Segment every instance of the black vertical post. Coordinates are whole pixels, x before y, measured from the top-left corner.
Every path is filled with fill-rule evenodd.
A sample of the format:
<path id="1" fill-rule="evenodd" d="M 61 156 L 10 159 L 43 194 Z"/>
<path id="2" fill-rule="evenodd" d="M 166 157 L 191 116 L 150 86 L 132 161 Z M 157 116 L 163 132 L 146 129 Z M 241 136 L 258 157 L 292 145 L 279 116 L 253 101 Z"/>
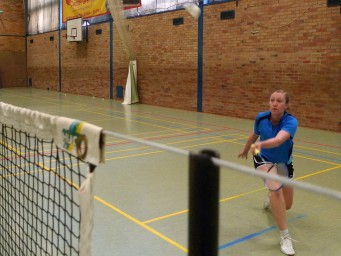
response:
<path id="1" fill-rule="evenodd" d="M 113 45 L 113 18 L 110 18 L 110 38 L 109 42 L 110 44 L 109 49 L 110 53 L 109 57 L 110 69 L 110 81 L 109 90 L 110 99 L 112 99 L 114 98 L 113 93 L 113 78 L 114 80 L 113 73 L 113 50 L 114 52 Z"/>
<path id="2" fill-rule="evenodd" d="M 201 11 L 201 15 L 199 16 L 198 23 L 198 45 L 197 66 L 197 112 L 202 112 L 203 91 L 203 31 L 204 21 L 203 17 L 204 13 L 204 5 L 203 0 L 199 0 L 199 7 Z"/>
<path id="3" fill-rule="evenodd" d="M 27 86 L 28 78 L 27 74 L 28 64 L 28 51 L 27 44 L 28 28 L 28 1 L 25 1 L 24 4 L 24 8 L 25 8 L 24 12 L 25 22 L 25 45 L 26 61 L 26 81 L 25 85 Z M 2 87 L 1 74 L 0 75 L 0 88 Z"/>
<path id="4" fill-rule="evenodd" d="M 218 256 L 218 233 L 219 211 L 219 167 L 214 164 L 211 157 L 219 158 L 219 156 L 216 152 L 209 150 L 204 150 L 197 154 L 190 154 L 189 171 L 189 244 L 189 256 Z"/>
<path id="5" fill-rule="evenodd" d="M 61 20 L 61 16 L 60 12 L 61 8 L 61 0 L 59 0 L 58 3 L 58 14 L 59 12 L 58 19 L 58 75 L 58 92 L 62 92 L 62 68 L 61 47 L 61 26 L 62 28 Z"/>

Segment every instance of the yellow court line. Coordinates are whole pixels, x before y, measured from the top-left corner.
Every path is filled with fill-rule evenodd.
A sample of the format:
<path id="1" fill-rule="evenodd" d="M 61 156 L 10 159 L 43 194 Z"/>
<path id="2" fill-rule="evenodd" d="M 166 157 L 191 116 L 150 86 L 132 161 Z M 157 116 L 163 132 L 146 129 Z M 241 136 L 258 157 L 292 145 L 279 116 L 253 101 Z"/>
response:
<path id="1" fill-rule="evenodd" d="M 297 180 L 304 179 L 310 177 L 320 174 L 334 170 L 339 169 L 337 168 L 341 168 L 341 165 L 339 165 L 334 167 L 333 167 L 319 171 L 309 174 L 296 178 L 294 179 Z"/>
<path id="2" fill-rule="evenodd" d="M 321 152 L 329 154 L 341 155 L 341 153 L 331 151 L 323 150 L 315 148 L 303 146 L 301 146 L 297 144 L 296 143 L 294 147 L 297 148 L 302 148 L 310 150 L 315 151 Z M 240 143 L 244 145 L 246 144 L 244 143 Z"/>
<path id="3" fill-rule="evenodd" d="M 15 93 L 11 93 L 11 91 L 9 94 L 16 97 L 19 97 L 32 101 L 32 98 L 30 97 L 19 95 Z M 58 103 L 50 102 L 49 102 L 45 100 L 41 100 L 41 97 L 38 98 L 40 99 L 35 99 L 34 102 L 40 102 L 47 103 L 51 104 L 58 105 Z"/>
<path id="4" fill-rule="evenodd" d="M 157 231 L 144 224 L 152 222 L 151 220 L 143 222 L 140 221 L 127 214 L 114 206 L 108 203 L 95 195 L 95 199 L 112 209 L 134 222 L 144 228 L 156 235 L 185 252 L 188 250 L 182 246 L 174 241 L 168 238 Z M 239 198 L 265 189 L 265 188 L 252 191 L 227 198 L 220 200 L 220 202 L 223 202 Z M 233 142 L 232 140 L 238 140 L 242 138 L 236 138 L 231 140 L 223 140 L 218 142 L 214 142 L 188 146 L 185 148 L 211 144 L 214 144 L 228 142 L 244 145 L 242 143 Z M 313 174 L 307 175 L 298 178 L 296 179 L 301 179 L 336 169 L 340 167 L 340 165 L 335 167 L 324 170 L 318 172 Z M 299 157 L 317 161 L 332 164 L 336 164 L 324 161 L 306 157 L 298 156 Z M 168 215 L 166 216 L 173 216 L 178 215 L 182 212 L 183 213 L 188 212 L 188 209 L 183 211 Z M 156 151 L 145 154 L 152 154 L 164 152 L 165 151 Z M 181 128 L 171 129 L 160 126 L 159 127 L 166 129 L 173 130 L 177 130 Z M 114 159 L 122 158 L 131 157 L 130 155 L 125 157 L 119 157 Z M 137 154 L 136 156 L 146 155 L 144 154 Z M 159 217 L 159 219 L 163 217 Z M 146 123 L 149 125 L 151 124 Z M 194 127 L 196 126 L 191 126 Z M 177 142 L 180 143 L 182 142 Z"/>
<path id="5" fill-rule="evenodd" d="M 202 129 L 204 128 L 197 126 L 199 125 L 190 125 L 177 122 L 171 122 L 167 120 L 158 118 L 153 118 L 148 116 L 142 115 L 136 115 L 137 117 L 141 117 L 152 120 L 161 121 L 172 124 L 178 124 L 186 126 L 188 126 L 189 127 L 184 129 L 189 129 L 193 127 L 196 128 L 200 128 L 205 131 L 205 130 L 208 131 L 212 129 L 210 128 Z M 301 145 L 296 145 L 296 147 L 312 150 L 327 153 L 332 154 L 341 155 L 341 153 L 334 152 L 330 151 L 322 150 L 309 147 L 299 146 Z M 135 122 L 149 125 L 154 126 L 165 129 L 170 130 L 174 130 L 176 131 L 182 128 L 172 128 L 161 126 L 157 126 L 149 123 L 137 121 L 135 120 L 129 120 Z M 96 112 L 90 111 L 84 111 L 87 112 L 103 115 L 104 114 Z M 185 134 L 187 133 L 182 130 L 179 130 L 180 134 Z M 110 115 L 104 115 L 106 116 L 118 118 Z M 98 107 L 98 109 L 105 109 L 107 108 Z M 116 111 L 115 112 L 119 113 L 123 113 L 125 112 Z M 246 139 L 249 136 L 245 136 Z M 122 119 L 127 119 L 125 118 L 119 118 Z M 238 139 L 244 139 L 242 138 L 244 137 L 240 138 Z M 208 145 L 206 144 L 201 144 L 204 145 Z"/>
<path id="6" fill-rule="evenodd" d="M 131 119 L 128 121 L 136 123 L 143 124 L 154 127 L 165 129 L 169 129 L 166 127 L 154 124 L 152 124 L 145 122 L 135 120 L 131 120 Z M 83 111 L 86 112 L 96 114 L 104 116 L 108 116 L 114 119 L 128 120 L 127 118 L 123 117 L 112 116 L 104 114 L 99 112 L 91 111 Z M 175 129 L 171 129 L 169 130 L 179 130 L 182 128 L 173 128 Z M 94 122 L 94 120 L 90 121 L 93 122 Z M 99 122 L 98 120 L 97 122 Z"/>
<path id="7" fill-rule="evenodd" d="M 148 116 L 142 115 L 133 115 L 139 117 L 141 116 L 147 119 L 155 120 L 159 121 L 160 120 L 168 123 L 185 125 L 189 127 L 200 127 L 197 125 L 189 125 L 178 122 L 170 122 L 164 119 L 157 118 L 153 118 Z M 330 151 L 327 151 L 309 147 L 301 146 L 296 144 L 296 147 L 298 147 L 316 151 L 332 154 L 341 155 L 341 153 L 334 152 Z M 74 105 L 85 106 L 89 104 L 80 103 L 72 101 L 70 101 L 65 98 L 64 97 L 63 101 Z M 117 118 L 119 117 L 116 117 L 98 112 L 92 111 L 87 111 L 82 110 L 83 112 L 87 112 L 107 116 L 111 118 Z M 31 99 L 30 97 L 24 96 L 20 94 L 9 92 L 9 94 L 27 99 Z M 41 100 L 35 99 L 36 101 L 47 102 L 51 103 L 52 98 L 46 97 L 44 97 L 48 100 Z M 101 106 L 96 106 L 97 109 L 102 110 L 108 110 L 108 108 L 105 108 Z M 160 128 L 172 130 L 176 130 L 181 128 L 171 129 L 173 128 L 168 128 L 161 126 Z M 114 111 L 114 112 L 124 114 L 124 111 L 119 111 L 111 110 Z M 139 122 L 144 124 L 153 125 L 144 122 Z M 58 101 L 54 104 L 58 105 Z M 120 119 L 127 119 L 125 118 L 119 118 Z M 131 120 L 129 121 L 134 121 L 135 123 L 135 120 Z M 208 131 L 211 128 L 207 128 Z"/>
<path id="8" fill-rule="evenodd" d="M 46 100 L 41 99 L 41 97 L 35 97 L 32 101 L 32 97 L 28 97 L 26 96 L 20 95 L 16 93 L 8 92 L 13 96 L 20 97 L 31 101 L 32 102 L 41 102 L 50 104 L 54 104 L 56 106 L 60 106 L 59 102 L 53 101 L 50 100 L 54 100 L 48 97 L 42 97 Z M 86 105 L 78 103 L 75 103 L 71 101 L 67 102 L 73 104 L 74 104 L 82 106 L 86 106 Z"/>
<path id="9" fill-rule="evenodd" d="M 124 149 L 110 151 L 106 151 L 105 154 L 119 153 L 124 152 L 138 150 L 144 149 L 151 148 L 151 146 L 141 146 L 143 147 L 139 147 Z"/>
<path id="10" fill-rule="evenodd" d="M 1 175 L 1 178 L 7 178 L 11 177 L 24 175 L 26 174 L 30 174 L 34 173 L 43 172 L 43 170 L 33 170 L 35 171 L 20 172 L 19 172 L 12 174 Z"/>
<path id="11" fill-rule="evenodd" d="M 214 144 L 218 144 L 222 143 L 229 142 L 233 143 L 235 140 L 239 140 L 241 138 L 233 138 L 235 139 L 223 140 L 222 140 L 214 142 L 203 143 L 194 145 L 184 146 L 186 147 L 180 147 L 184 149 L 186 148 L 189 148 L 194 147 L 207 145 Z M 239 144 L 238 142 L 237 144 Z"/>
<path id="12" fill-rule="evenodd" d="M 186 146 L 187 147 L 180 147 L 183 149 L 199 146 L 209 145 L 212 144 L 216 144 L 228 142 L 231 143 L 244 145 L 241 143 L 236 142 L 234 141 L 241 139 L 239 138 L 234 138 L 236 139 L 224 140 L 213 142 L 199 144 Z M 318 162 L 320 162 L 333 165 L 339 165 L 339 163 L 335 163 L 322 160 L 315 158 L 306 157 L 301 155 L 293 154 L 293 156 L 300 158 L 306 159 Z"/>
<path id="13" fill-rule="evenodd" d="M 174 144 L 178 144 L 193 141 L 199 140 L 214 139 L 220 139 L 221 137 L 232 136 L 244 136 L 245 138 L 245 135 L 238 134 L 234 134 L 234 133 L 232 134 L 218 135 L 206 137 L 197 138 L 188 140 L 183 140 L 167 143 L 162 143 L 168 145 Z M 161 137 L 160 139 L 173 139 L 171 138 L 166 138 L 170 135 L 180 134 L 183 135 L 190 135 L 188 136 L 195 135 L 199 135 L 201 134 L 181 133 L 172 133 L 170 134 L 156 136 L 146 137 L 142 137 L 142 139 L 147 140 L 153 138 L 162 136 L 166 136 L 166 137 L 164 138 Z M 116 143 L 125 142 L 128 140 L 115 140 L 117 141 L 107 142 L 108 143 Z M 217 142 L 224 142 L 227 140 L 220 140 Z M 242 139 L 240 138 L 233 138 L 236 139 Z M 114 145 L 113 145 L 111 146 L 116 146 Z"/>
<path id="14" fill-rule="evenodd" d="M 214 132 L 224 131 L 229 130 L 229 128 L 213 129 L 209 128 L 197 127 L 195 128 L 201 128 L 194 131 L 187 131 L 185 130 L 192 129 L 192 127 L 185 128 L 181 128 L 182 130 L 179 131 L 179 130 L 180 128 L 173 129 L 175 128 L 170 128 L 164 127 L 164 129 L 160 131 L 155 131 L 139 133 L 134 133 L 130 135 L 136 137 L 139 135 L 152 134 L 158 133 L 162 133 L 159 135 L 157 135 L 149 137 L 143 137 L 144 139 L 147 138 L 151 138 L 161 136 L 167 136 L 177 134 L 187 135 L 186 134 L 192 135 L 191 132 L 192 133 L 196 133 L 194 135 L 199 134 L 204 134 L 211 131 Z M 168 132 L 169 131 L 177 131 L 177 133 L 166 134 L 162 135 L 164 133 Z M 245 136 L 239 133 L 238 134 L 234 134 L 236 135 Z"/>
<path id="15" fill-rule="evenodd" d="M 144 223 L 140 221 L 126 213 L 97 196 L 94 196 L 95 199 L 125 217 L 157 236 L 169 243 L 173 245 L 183 251 L 187 253 L 188 251 L 186 248 L 173 240 L 169 238 L 152 228 L 148 226 Z M 38 164 L 42 169 L 46 171 L 50 171 L 59 177 L 70 185 L 76 188 L 77 189 L 79 189 L 79 186 L 61 175 L 56 172 L 52 169 L 45 167 L 43 164 L 39 163 Z M 15 175 L 20 175 L 20 173 L 19 173 Z M 152 152 L 155 153 L 159 153 L 157 152 Z"/>
<path id="16" fill-rule="evenodd" d="M 148 220 L 147 220 L 142 223 L 146 223 L 145 224 L 157 221 L 168 218 L 183 214 L 187 213 L 188 212 L 190 211 L 188 210 L 184 210 L 180 211 L 170 214 L 162 216 Z"/>
<path id="17" fill-rule="evenodd" d="M 224 143 L 226 142 L 238 144 L 243 144 L 235 141 L 240 139 L 241 138 L 236 138 L 234 139 L 227 140 L 223 140 L 212 142 L 204 143 L 180 147 L 178 148 L 185 149 L 201 146 Z M 137 154 L 121 157 L 117 157 L 105 159 L 108 160 L 114 160 L 123 158 L 127 158 L 132 157 L 145 155 L 159 153 L 166 152 L 163 150 L 158 150 L 160 151 L 156 151 L 145 153 Z M 311 160 L 312 161 L 324 163 L 332 165 L 339 165 L 339 163 L 335 163 L 322 160 L 314 158 L 307 157 L 295 154 L 292 155 L 295 157 Z M 169 143 L 165 145 L 177 144 L 182 142 L 172 142 L 174 143 Z"/>
<path id="18" fill-rule="evenodd" d="M 133 157 L 138 157 L 140 156 L 154 154 L 166 152 L 165 150 L 157 150 L 159 151 L 155 151 L 149 152 L 136 154 L 124 156 L 115 157 L 111 158 L 106 158 L 105 161 L 108 161 L 121 159 Z M 194 147 L 198 146 L 198 144 L 194 145 L 184 147 L 180 147 L 180 148 L 185 149 L 185 148 Z M 205 143 L 208 144 L 217 144 L 215 143 Z M 204 144 L 199 144 L 202 145 L 206 145 Z M 231 139 L 234 140 L 236 139 Z M 228 141 L 230 140 L 225 140 Z"/>
<path id="19" fill-rule="evenodd" d="M 43 162 L 39 162 L 35 164 L 43 169 L 41 170 L 36 170 L 24 172 L 19 172 L 14 174 L 10 174 L 2 175 L 1 177 L 5 178 L 9 177 L 18 176 L 29 174 L 42 172 L 44 171 L 51 172 L 58 177 L 67 183 L 71 186 L 78 190 L 79 188 L 79 186 L 75 183 L 65 177 L 61 175 L 56 171 L 53 169 L 46 167 Z"/>
<path id="20" fill-rule="evenodd" d="M 322 160 L 314 158 L 306 157 L 301 155 L 293 154 L 294 158 L 295 157 L 311 160 L 314 161 L 328 164 L 333 165 L 339 165 L 339 163 L 335 163 Z"/>
<path id="21" fill-rule="evenodd" d="M 220 204 L 221 203 L 233 200 L 233 199 L 237 199 L 251 194 L 265 190 L 267 189 L 265 187 L 261 187 L 263 188 L 258 189 L 243 193 L 235 195 L 235 196 L 230 197 L 219 200 Z"/>
<path id="22" fill-rule="evenodd" d="M 311 160 L 316 162 L 327 163 L 325 164 L 335 165 L 339 165 L 339 163 L 335 163 L 322 160 L 315 158 L 306 157 L 301 155 L 293 154 L 294 158 L 295 157 Z M 228 141 L 228 142 L 241 145 L 244 145 L 244 143 L 240 143 L 235 141 Z M 310 149 L 314 150 L 313 148 Z M 237 138 L 236 140 L 238 140 Z"/>
<path id="23" fill-rule="evenodd" d="M 190 132 L 173 132 L 175 133 L 161 134 L 160 134 L 152 136 L 148 136 L 142 137 L 142 139 L 147 140 L 149 140 L 155 138 L 159 138 L 160 140 L 165 139 L 171 139 L 175 137 L 168 137 L 166 136 L 181 135 L 190 136 L 201 135 L 201 133 L 196 133 L 194 134 Z M 225 136 L 226 135 L 217 135 L 213 137 L 206 137 L 194 139 L 195 140 L 205 139 L 214 138 Z M 181 140 L 174 143 L 182 143 L 188 141 L 192 141 L 190 140 Z M 128 140 L 115 140 L 117 141 L 112 141 L 111 143 L 115 142 L 116 143 L 122 142 Z M 135 133 L 135 136 L 134 134 L 130 136 L 132 136 L 137 137 Z M 161 137 L 164 136 L 166 137 Z M 173 129 L 172 131 L 174 131 Z M 206 134 L 205 132 L 204 134 Z"/>
<path id="24" fill-rule="evenodd" d="M 195 139 L 183 141 L 177 142 L 168 143 L 171 144 L 178 144 L 184 142 L 188 142 L 196 140 L 213 139 L 217 139 L 218 141 L 201 144 L 197 144 L 193 146 L 195 146 L 200 145 L 198 146 L 203 145 L 210 144 L 210 143 L 214 144 L 228 142 L 232 142 L 232 141 L 241 139 L 240 137 L 238 138 L 225 139 L 221 139 L 221 137 L 232 136 L 242 136 L 243 138 L 243 135 L 239 134 L 228 134 L 224 135 L 219 135 L 213 136 L 202 138 Z M 194 145 L 192 145 L 187 146 L 190 147 Z M 182 147 L 185 148 L 187 147 Z"/>
<path id="25" fill-rule="evenodd" d="M 43 170 L 51 172 L 57 176 L 61 179 L 66 182 L 71 186 L 77 189 L 78 191 L 80 187 L 75 183 L 61 175 L 56 171 L 53 169 L 48 168 L 43 165 L 44 164 L 38 163 L 38 167 L 39 166 L 44 169 Z"/>
<path id="26" fill-rule="evenodd" d="M 168 218 L 183 214 L 184 214 L 190 211 L 187 209 L 185 210 L 179 211 L 177 212 L 162 216 L 148 220 L 144 221 L 144 223 L 149 223 L 157 221 Z M 266 189 L 264 186 L 263 188 L 255 190 L 240 194 L 230 197 L 219 200 L 219 203 L 221 203 L 235 199 L 246 196 L 250 194 L 256 193 L 257 192 L 262 191 Z"/>
<path id="27" fill-rule="evenodd" d="M 161 151 L 156 151 L 144 153 L 137 154 L 125 156 L 116 157 L 112 158 L 105 159 L 105 161 L 108 161 L 121 159 L 133 157 L 137 157 L 145 155 L 155 154 L 165 152 L 163 149 L 163 151 L 159 150 Z"/>
<path id="28" fill-rule="evenodd" d="M 184 128 L 173 128 L 173 129 L 168 127 L 152 124 L 145 121 L 140 121 L 132 119 L 129 119 L 125 117 L 120 117 L 104 114 L 100 112 L 86 110 L 83 112 L 86 112 L 96 114 L 103 116 L 112 117 L 110 118 L 118 119 L 129 120 L 130 122 L 134 122 L 147 125 L 150 126 L 166 129 L 175 130 L 179 130 Z M 193 125 L 189 125 L 178 122 L 172 122 L 162 119 L 158 119 L 144 116 L 140 115 L 137 115 L 138 118 L 143 117 L 143 118 L 152 120 L 159 121 L 161 120 L 167 124 L 169 123 L 172 124 L 181 125 L 187 127 L 186 129 L 191 128 L 196 128 L 199 126 Z M 97 107 L 101 110 L 108 110 L 105 108 Z M 117 112 L 123 114 L 125 113 L 123 112 Z"/>
<path id="29" fill-rule="evenodd" d="M 306 149 L 316 151 L 330 154 L 341 155 L 341 153 L 330 151 L 323 150 L 309 147 L 301 146 L 296 144 L 295 147 L 303 148 Z"/>
<path id="30" fill-rule="evenodd" d="M 149 136 L 141 137 L 146 140 L 154 138 L 167 139 L 171 139 L 175 137 L 167 137 L 168 136 L 178 135 L 178 134 L 190 136 L 207 135 L 210 130 L 208 130 L 207 130 L 203 132 L 199 131 L 186 131 L 181 133 L 177 132 L 165 134 L 159 135 Z M 227 136 L 228 135 L 216 135 L 212 137 L 201 138 L 201 139 L 212 138 Z M 133 134 L 132 136 L 137 137 L 137 136 Z M 240 135 L 238 134 L 230 134 L 233 135 Z M 211 130 L 213 132 L 215 132 L 215 130 Z M 164 136 L 166 136 L 165 137 L 161 137 Z M 183 142 L 182 140 L 181 142 Z"/>
<path id="31" fill-rule="evenodd" d="M 218 136 L 213 136 L 209 137 L 192 139 L 188 140 L 176 141 L 177 142 L 163 143 L 166 145 L 171 145 L 178 144 L 200 140 L 213 139 L 218 139 L 223 136 L 228 136 L 226 135 L 216 135 Z M 144 149 L 149 148 L 155 148 L 151 146 L 144 146 L 142 147 L 137 147 L 133 148 L 125 149 L 110 151 L 106 151 L 106 154 L 112 153 L 116 153 L 128 151 Z M 233 139 L 227 140 L 222 141 L 224 142 L 227 142 L 231 140 L 235 140 L 239 138 L 235 138 Z M 204 144 L 195 144 L 194 146 L 202 145 Z M 183 147 L 181 148 L 191 147 L 194 145 L 192 145 L 190 146 Z M 228 134 L 231 135 L 239 135 L 237 134 Z M 218 143 L 222 142 L 220 139 L 218 142 Z M 209 144 L 213 143 L 214 142 L 209 142 Z M 158 151 L 161 152 L 165 152 L 163 151 Z"/>
<path id="32" fill-rule="evenodd" d="M 152 228 L 123 211 L 109 203 L 97 196 L 94 196 L 95 199 L 103 204 L 108 207 L 125 217 L 133 222 L 138 225 L 144 228 L 152 233 L 157 236 L 169 243 L 173 245 L 183 251 L 187 253 L 188 252 L 187 248 L 186 248 L 173 240 L 169 238 Z"/>
<path id="33" fill-rule="evenodd" d="M 170 134 L 165 134 L 163 133 L 169 132 L 167 131 L 172 130 L 175 128 L 164 128 L 164 130 L 156 131 L 147 132 L 133 133 L 130 135 L 136 137 L 142 135 L 151 134 L 160 133 L 159 136 L 165 135 L 162 136 L 165 136 Z M 191 133 L 189 132 L 194 133 L 192 132 L 199 133 L 203 132 L 205 133 L 211 131 L 216 131 L 216 129 L 213 129 L 207 128 L 200 130 L 201 129 L 191 130 L 188 129 L 194 129 L 191 127 L 187 127 L 189 128 L 183 128 L 184 132 L 184 134 Z M 178 133 L 173 133 L 176 134 Z M 154 135 L 157 136 L 159 135 Z M 182 134 L 181 132 L 180 134 Z M 172 133 L 171 135 L 173 135 Z"/>
<path id="34" fill-rule="evenodd" d="M 196 141 L 200 140 L 215 139 L 219 139 L 224 136 L 228 136 L 226 135 L 216 135 L 218 136 L 213 136 L 201 138 L 199 138 L 187 140 L 175 141 L 177 142 L 164 143 L 167 145 L 181 144 L 182 143 Z M 217 141 L 217 143 L 223 142 L 227 142 L 231 140 L 235 140 L 240 138 L 233 138 L 226 140 L 221 140 Z M 213 144 L 216 142 L 210 142 L 208 144 L 212 143 Z M 203 144 L 197 144 L 194 146 L 198 145 L 202 145 Z M 188 147 L 190 147 L 193 145 L 189 145 Z M 203 145 L 204 145 L 208 143 L 204 143 Z M 229 134 L 232 135 L 236 135 L 234 134 Z M 184 147 L 181 148 L 185 148 L 188 146 Z"/>
<path id="35" fill-rule="evenodd" d="M 136 137 L 143 135 L 152 135 L 152 137 L 157 136 L 162 136 L 168 135 L 169 130 L 170 131 L 173 131 L 174 128 L 165 128 L 162 130 L 146 132 L 136 133 L 132 133 L 131 136 Z M 171 135 L 176 134 L 183 134 L 179 132 L 176 133 L 174 133 Z M 185 131 L 188 128 L 184 128 Z M 166 134 L 164 135 L 164 133 L 168 133 Z M 152 134 L 157 134 L 155 135 Z M 145 137 L 148 138 L 150 137 Z"/>
<path id="36" fill-rule="evenodd" d="M 237 195 L 222 199 L 219 200 L 219 203 L 221 203 L 244 197 L 248 195 L 263 191 L 267 189 L 264 187 L 259 189 L 258 189 L 243 193 Z M 143 222 L 146 223 L 150 223 L 161 220 L 165 219 L 179 215 L 184 214 L 189 212 L 189 210 L 187 209 L 185 210 L 184 210 L 173 213 L 155 218 L 145 221 Z M 299 180 L 304 179 L 317 175 L 330 171 L 335 170 L 339 168 L 341 168 L 341 165 L 340 165 L 338 166 L 337 166 L 319 171 L 318 171 L 314 173 L 295 178 L 295 180 Z"/>

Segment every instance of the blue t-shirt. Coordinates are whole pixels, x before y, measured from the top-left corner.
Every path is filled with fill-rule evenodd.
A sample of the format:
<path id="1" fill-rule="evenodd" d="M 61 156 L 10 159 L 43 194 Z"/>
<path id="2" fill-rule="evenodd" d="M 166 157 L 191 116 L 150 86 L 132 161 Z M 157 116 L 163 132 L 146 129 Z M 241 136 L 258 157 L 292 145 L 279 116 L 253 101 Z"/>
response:
<path id="1" fill-rule="evenodd" d="M 288 164 L 292 162 L 292 154 L 294 142 L 293 141 L 298 125 L 298 122 L 296 118 L 286 112 L 283 115 L 280 121 L 277 125 L 272 125 L 270 118 L 272 113 L 269 111 L 259 113 L 256 117 L 254 127 L 254 133 L 260 136 L 260 142 L 271 138 L 274 138 L 282 129 L 290 134 L 290 138 L 284 142 L 280 146 L 273 148 L 261 148 L 261 155 L 267 160 L 276 163 L 288 163 Z"/>

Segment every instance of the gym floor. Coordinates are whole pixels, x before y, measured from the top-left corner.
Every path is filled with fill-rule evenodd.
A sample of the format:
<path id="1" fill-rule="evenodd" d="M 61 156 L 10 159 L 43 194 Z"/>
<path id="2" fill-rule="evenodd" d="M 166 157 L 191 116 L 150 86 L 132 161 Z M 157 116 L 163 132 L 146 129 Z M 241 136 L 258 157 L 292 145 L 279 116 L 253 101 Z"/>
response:
<path id="1" fill-rule="evenodd" d="M 183 256 L 188 254 L 188 159 L 184 156 L 113 137 L 106 136 L 105 163 L 98 166 L 96 170 L 95 191 L 95 221 L 93 233 L 92 255 L 99 256 Z M 221 159 L 252 167 L 252 159 L 242 160 L 237 158 L 253 126 L 253 121 L 228 117 L 139 104 L 123 105 L 121 101 L 117 101 L 29 88 L 1 88 L 0 93 L 0 101 L 17 106 L 39 111 L 50 114 L 82 120 L 102 127 L 106 130 L 116 132 L 194 152 L 198 152 L 203 149 L 211 149 L 219 152 Z M 269 256 L 282 255 L 279 248 L 279 235 L 270 211 L 261 208 L 267 193 L 260 179 L 221 167 L 220 184 L 219 255 L 240 256 Z M 322 255 L 335 256 L 341 255 L 341 202 L 321 195 L 296 189 L 293 208 L 287 213 L 291 235 L 297 241 L 294 245 L 297 255 L 304 256 Z M 296 179 L 313 184 L 341 191 L 341 133 L 299 127 L 295 140 L 294 161 Z"/>

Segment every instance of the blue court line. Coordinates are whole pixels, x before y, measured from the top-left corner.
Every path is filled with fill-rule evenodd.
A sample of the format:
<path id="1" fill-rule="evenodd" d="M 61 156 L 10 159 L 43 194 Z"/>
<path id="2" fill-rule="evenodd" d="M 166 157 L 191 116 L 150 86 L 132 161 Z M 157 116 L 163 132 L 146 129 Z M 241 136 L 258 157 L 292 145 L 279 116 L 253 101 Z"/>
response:
<path id="1" fill-rule="evenodd" d="M 278 227 L 274 225 L 262 230 L 257 232 L 252 233 L 243 237 L 230 242 L 222 245 L 217 248 L 220 250 L 222 250 L 235 245 L 246 241 L 256 237 L 274 230 Z M 306 215 L 300 215 L 298 216 L 297 216 L 288 220 L 288 222 L 292 222 L 306 217 Z"/>

